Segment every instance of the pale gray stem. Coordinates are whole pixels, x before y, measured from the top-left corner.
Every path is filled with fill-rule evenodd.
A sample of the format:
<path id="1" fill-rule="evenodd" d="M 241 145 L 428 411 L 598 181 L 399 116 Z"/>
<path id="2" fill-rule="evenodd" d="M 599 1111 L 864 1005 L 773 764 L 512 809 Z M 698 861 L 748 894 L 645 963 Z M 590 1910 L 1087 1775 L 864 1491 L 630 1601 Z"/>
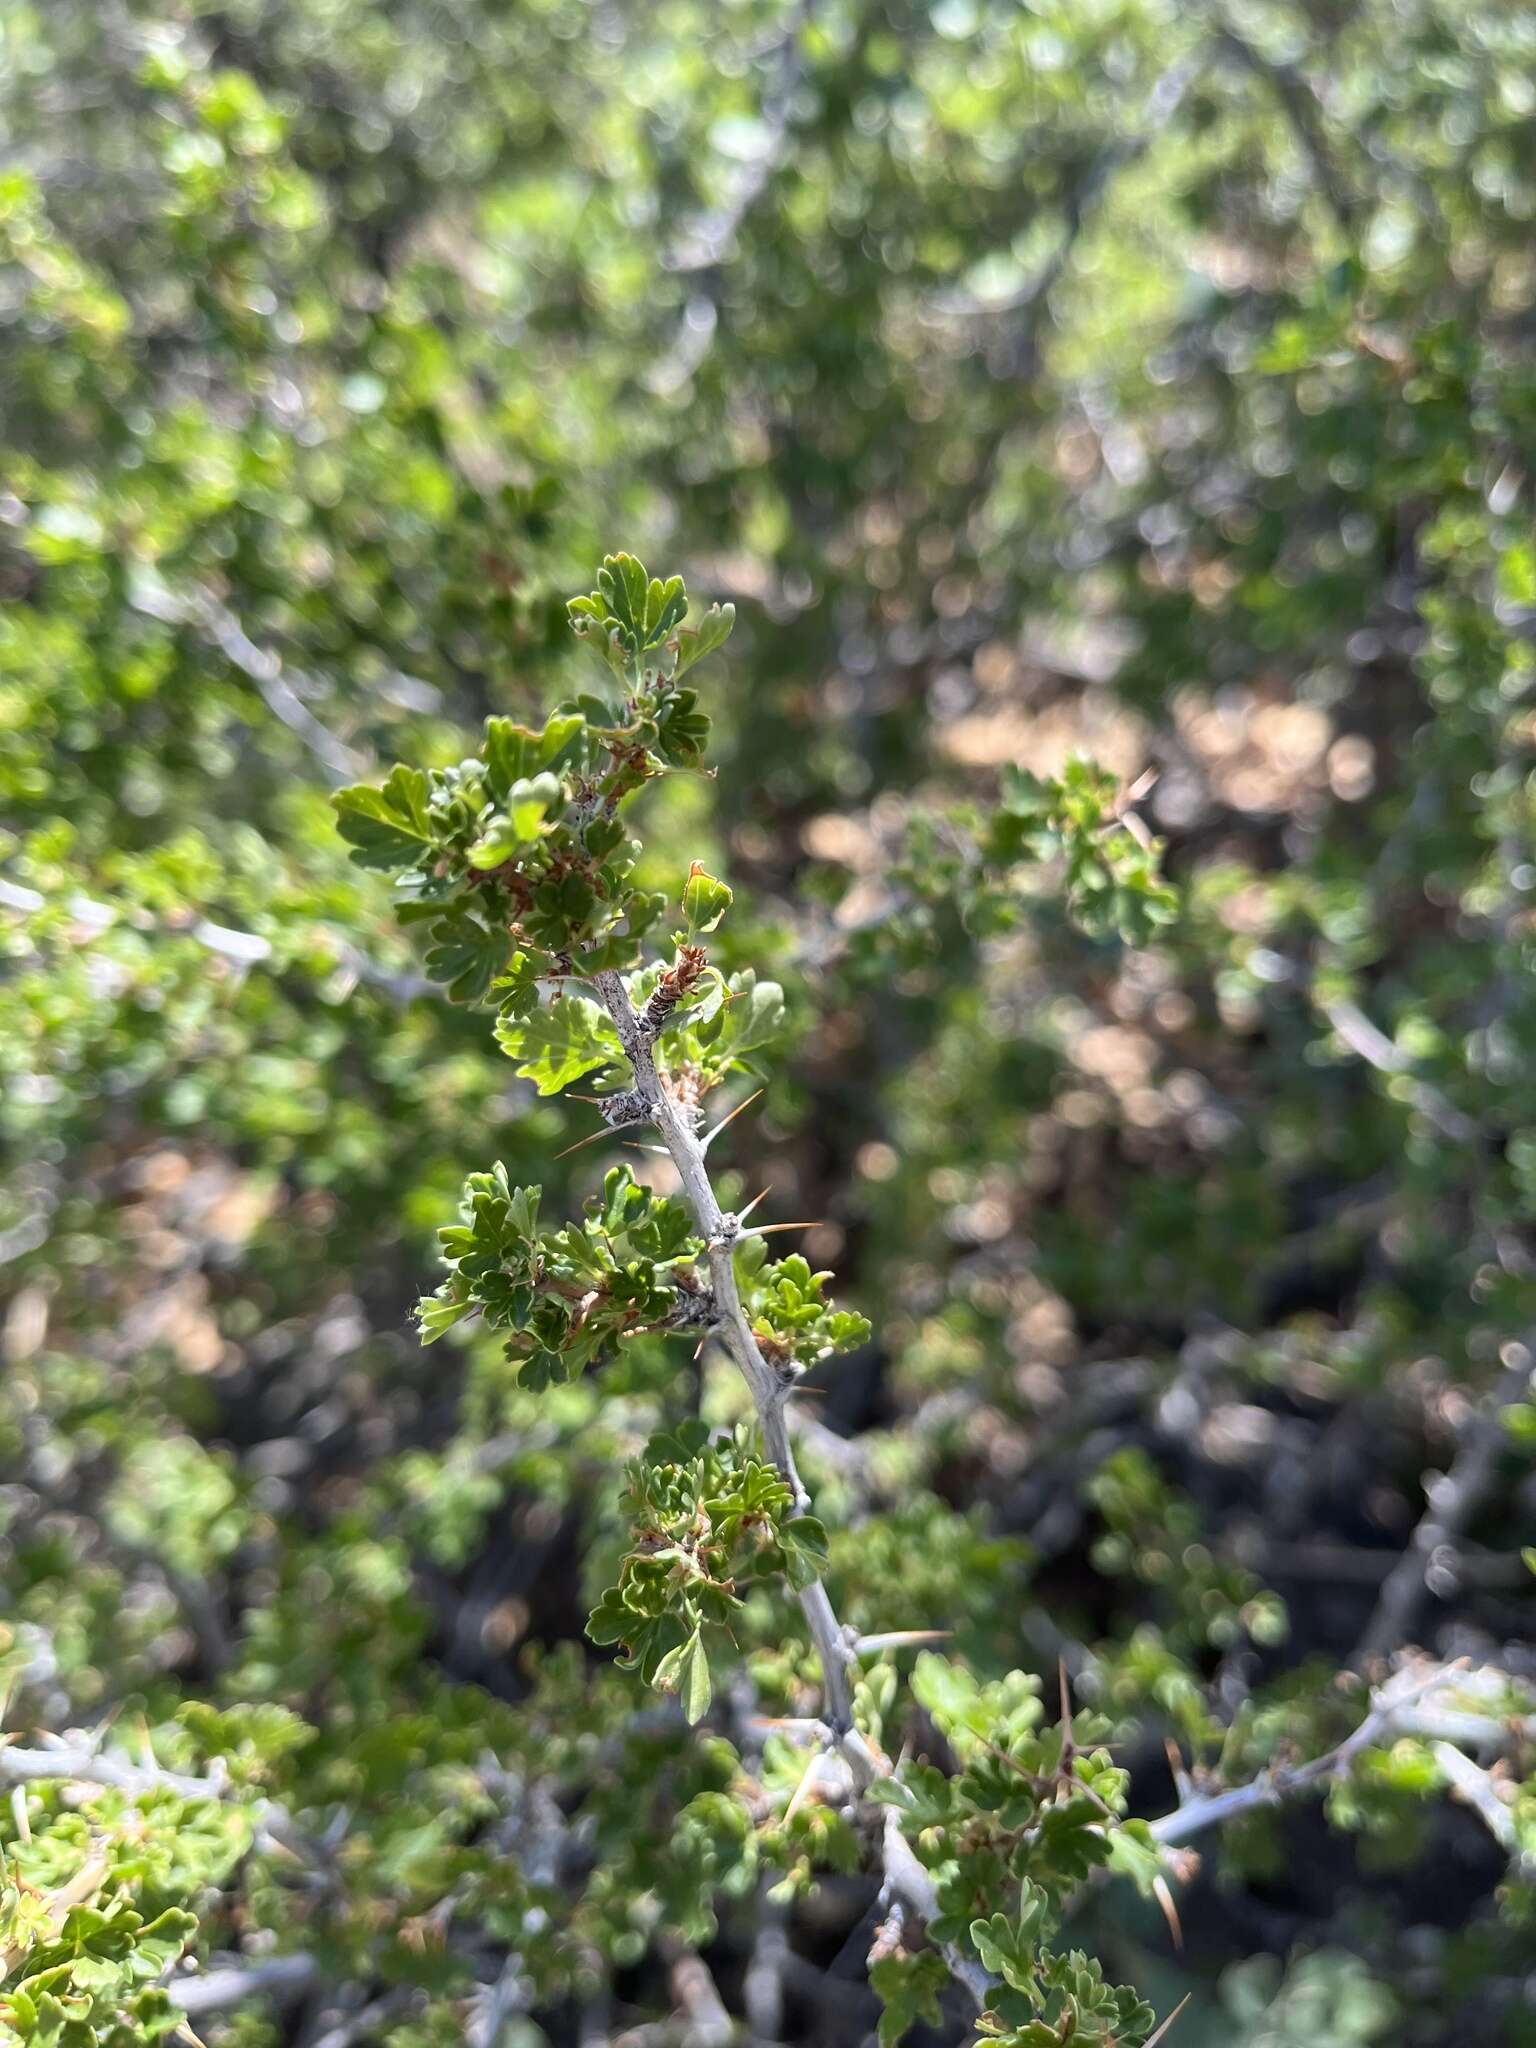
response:
<path id="1" fill-rule="evenodd" d="M 705 1240 L 721 1335 L 752 1394 L 768 1455 L 803 1508 L 808 1499 L 797 1470 L 784 1419 L 791 1382 L 765 1359 L 742 1307 L 732 1258 L 739 1227 L 734 1217 L 722 1212 L 709 1179 L 703 1149 L 691 1118 L 659 1080 L 650 1037 L 632 1004 L 620 973 L 608 971 L 592 976 L 592 984 L 614 1024 L 633 1072 L 636 1089 L 646 1098 L 653 1121 L 674 1164 L 699 1233 Z M 823 1670 L 826 1733 L 846 1765 L 857 1793 L 891 1771 L 852 1724 L 851 1676 L 854 1653 L 848 1632 L 840 1625 L 820 1580 L 801 1590 L 798 1597 Z M 927 1922 L 938 1912 L 934 1882 L 902 1835 L 894 1808 L 887 1811 L 883 1841 L 883 1866 L 888 1890 Z M 941 1949 L 947 1968 L 981 2008 L 987 2006 L 994 1983 L 982 1966 L 950 1944 Z"/>
<path id="2" fill-rule="evenodd" d="M 934 1880 L 901 1832 L 897 1808 L 886 1808 L 882 1846 L 885 1881 L 891 1895 L 916 1913 L 927 1924 L 937 1917 L 938 1907 Z M 979 1961 L 965 1956 L 954 1944 L 940 1944 L 940 1952 L 951 1976 L 969 1992 L 980 2010 L 989 2006 L 996 1983 Z"/>
<path id="3" fill-rule="evenodd" d="M 219 649 L 226 659 L 254 682 L 272 712 L 293 731 L 322 767 L 332 786 L 351 781 L 368 772 L 369 760 L 329 731 L 309 709 L 304 697 L 315 689 L 311 679 L 285 666 L 272 650 L 256 645 L 234 613 L 205 590 L 175 592 L 155 575 L 136 575 L 129 599 L 137 610 L 171 623 L 186 624 Z"/>
<path id="4" fill-rule="evenodd" d="M 1486 1404 L 1470 1413 L 1449 1471 L 1435 1476 L 1426 1484 L 1426 1508 L 1406 1547 L 1384 1583 L 1374 1612 L 1355 1652 L 1354 1662 L 1385 1654 L 1408 1640 L 1437 1569 L 1454 1571 L 1457 1546 L 1487 1496 L 1497 1475 L 1499 1455 L 1506 1441 L 1503 1423 L 1504 1411 L 1530 1396 L 1533 1362 L 1531 1347 L 1523 1343 L 1514 1346 L 1503 1374 Z"/>
<path id="5" fill-rule="evenodd" d="M 710 1181 L 702 1147 L 691 1117 L 663 1085 L 656 1068 L 651 1039 L 632 1004 L 621 974 L 611 969 L 594 975 L 591 982 L 614 1024 L 651 1118 L 676 1168 L 686 1200 L 706 1248 L 720 1334 L 752 1395 L 768 1457 L 790 1487 L 798 1509 L 804 1510 L 809 1500 L 798 1474 L 785 1421 L 785 1406 L 792 1382 L 772 1366 L 763 1354 L 742 1307 L 734 1266 L 734 1247 L 740 1230 L 736 1218 L 721 1210 Z M 851 1646 L 818 1579 L 798 1592 L 800 1604 L 822 1667 L 826 1698 L 825 1717 L 835 1736 L 842 1738 L 852 1730 Z M 866 1784 L 870 1781 L 856 1749 L 849 1761 Z"/>
<path id="6" fill-rule="evenodd" d="M 1339 1037 L 1353 1052 L 1381 1073 L 1402 1077 L 1414 1107 L 1454 1143 L 1473 1145 L 1482 1142 L 1482 1128 L 1471 1118 L 1463 1114 L 1436 1086 L 1414 1073 L 1414 1061 L 1353 1002 L 1343 997 L 1317 998 L 1317 1006 Z"/>
<path id="7" fill-rule="evenodd" d="M 466 2048 L 498 2048 L 511 2021 L 527 2009 L 532 1999 L 532 1989 L 521 1954 L 513 1953 L 506 1958 L 496 1979 L 475 1993 L 465 2031 Z"/>
<path id="8" fill-rule="evenodd" d="M 223 2011 L 254 1998 L 291 2002 L 320 1980 L 317 1960 L 303 1952 L 264 1958 L 169 1980 L 164 1987 L 172 2002 L 190 2017 Z"/>
<path id="9" fill-rule="evenodd" d="M 1432 1746 L 1435 1759 L 1458 1795 L 1478 1814 L 1496 1841 L 1513 1856 L 1519 1846 L 1516 1822 L 1511 1808 L 1500 1798 L 1496 1782 L 1489 1772 L 1466 1756 L 1449 1742 L 1439 1741 Z"/>
<path id="10" fill-rule="evenodd" d="M 1150 1834 L 1163 1846 L 1173 1846 L 1231 1818 L 1345 1777 L 1359 1754 L 1397 1731 L 1401 1718 L 1424 1699 L 1459 1678 L 1460 1666 L 1436 1666 L 1426 1673 L 1411 1667 L 1399 1673 L 1373 1695 L 1369 1710 L 1357 1728 L 1332 1750 L 1299 1765 L 1269 1770 L 1248 1784 L 1194 1796 L 1175 1810 L 1150 1822 Z"/>
<path id="11" fill-rule="evenodd" d="M 725 2048 L 735 2035 L 734 2025 L 709 1968 L 695 1949 L 681 1944 L 668 1944 L 671 1989 L 687 2022 L 683 2035 L 686 2048 Z"/>
<path id="12" fill-rule="evenodd" d="M 789 1954 L 788 1905 L 768 1897 L 773 1887 L 765 1880 L 758 1893 L 756 1933 L 743 1984 L 743 2001 L 748 2024 L 755 2036 L 764 2041 L 777 2041 L 783 2033 L 785 1964 Z"/>

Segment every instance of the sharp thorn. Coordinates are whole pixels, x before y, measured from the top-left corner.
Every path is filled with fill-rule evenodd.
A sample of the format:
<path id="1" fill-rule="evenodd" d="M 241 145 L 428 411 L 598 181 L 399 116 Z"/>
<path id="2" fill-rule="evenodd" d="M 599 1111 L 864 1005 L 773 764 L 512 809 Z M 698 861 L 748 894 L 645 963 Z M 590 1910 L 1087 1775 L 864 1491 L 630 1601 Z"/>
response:
<path id="1" fill-rule="evenodd" d="M 784 1222 L 757 1226 L 738 1234 L 743 1237 L 759 1236 L 784 1231 L 810 1229 L 820 1227 L 827 1219 L 819 1219 L 808 1221 Z"/>
<path id="2" fill-rule="evenodd" d="M 1193 1993 L 1187 1993 L 1184 1997 L 1146 2042 L 1143 2048 L 1157 2048 L 1157 2044 L 1164 2040 L 1172 2027 L 1190 2002 Z"/>
<path id="3" fill-rule="evenodd" d="M 890 1631 L 860 1637 L 855 1647 L 859 1654 L 873 1654 L 885 1649 L 928 1644 L 952 1639 L 954 1631 L 945 1629 Z"/>
<path id="4" fill-rule="evenodd" d="M 1186 1804 L 1193 1793 L 1193 1786 L 1181 1754 L 1175 1742 L 1170 1737 L 1165 1739 L 1165 1753 L 1177 1796 L 1181 1805 Z"/>
<path id="5" fill-rule="evenodd" d="M 700 1141 L 701 1150 L 706 1152 L 713 1141 L 730 1123 L 765 1092 L 761 1086 L 733 1109 L 712 1128 Z"/>
<path id="6" fill-rule="evenodd" d="M 1181 1924 L 1172 1892 L 1165 1877 L 1160 1874 L 1154 1878 L 1152 1889 L 1165 1918 L 1175 1950 L 1182 1953 L 1184 1947 Z"/>
<path id="7" fill-rule="evenodd" d="M 588 1136 L 565 1148 L 552 1157 L 556 1160 L 561 1159 L 580 1149 L 600 1141 L 611 1134 L 606 1128 Z"/>
<path id="8" fill-rule="evenodd" d="M 813 1750 L 808 1760 L 806 1769 L 781 1818 L 781 1825 L 787 1825 L 796 1813 L 811 1789 L 813 1781 L 819 1774 L 822 1757 L 821 1750 Z"/>
<path id="9" fill-rule="evenodd" d="M 761 1190 L 743 1209 L 737 1212 L 737 1219 L 739 1225 L 771 1191 L 771 1185 Z"/>

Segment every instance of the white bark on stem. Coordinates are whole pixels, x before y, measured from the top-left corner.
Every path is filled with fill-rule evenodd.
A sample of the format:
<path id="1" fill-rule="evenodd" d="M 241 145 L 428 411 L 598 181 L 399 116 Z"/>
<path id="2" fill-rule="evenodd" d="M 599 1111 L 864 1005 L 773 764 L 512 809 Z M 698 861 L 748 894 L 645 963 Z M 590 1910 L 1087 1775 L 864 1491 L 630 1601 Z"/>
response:
<path id="1" fill-rule="evenodd" d="M 1432 1752 L 1443 1773 L 1459 1796 L 1477 1813 L 1495 1839 L 1509 1854 L 1514 1855 L 1519 1847 L 1517 1825 L 1512 1810 L 1500 1797 L 1496 1782 L 1492 1775 L 1447 1741 L 1434 1742 Z"/>
<path id="2" fill-rule="evenodd" d="M 691 1117 L 664 1086 L 656 1069 L 650 1036 L 631 1002 L 622 975 L 610 969 L 593 975 L 592 983 L 615 1026 L 634 1075 L 634 1081 L 678 1173 L 684 1195 L 704 1243 L 716 1305 L 718 1331 L 752 1394 L 768 1458 L 790 1486 L 798 1511 L 808 1507 L 808 1497 L 798 1474 L 786 1426 L 785 1407 L 792 1382 L 765 1359 L 742 1306 L 734 1268 L 734 1249 L 740 1232 L 736 1217 L 722 1211 L 709 1179 L 704 1152 Z M 818 1579 L 799 1591 L 799 1601 L 822 1667 L 826 1720 L 862 1789 L 874 1774 L 868 1748 L 853 1735 L 851 1683 L 853 1647 L 835 1615 L 824 1586 Z"/>
<path id="3" fill-rule="evenodd" d="M 887 1886 L 892 1896 L 915 1911 L 926 1925 L 937 1917 L 938 1905 L 934 1881 L 902 1833 L 896 1808 L 887 1806 L 882 1845 L 883 1866 Z M 939 1944 L 939 1951 L 952 1977 L 968 1992 L 980 2010 L 988 2008 L 996 1982 L 980 1962 L 963 1954 L 954 1944 Z"/>

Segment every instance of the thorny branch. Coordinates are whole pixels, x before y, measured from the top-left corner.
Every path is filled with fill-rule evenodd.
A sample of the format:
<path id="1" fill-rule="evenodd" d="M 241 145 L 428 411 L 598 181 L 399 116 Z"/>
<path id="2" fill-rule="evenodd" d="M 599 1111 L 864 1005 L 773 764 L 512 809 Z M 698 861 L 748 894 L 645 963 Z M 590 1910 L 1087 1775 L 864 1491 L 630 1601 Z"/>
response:
<path id="1" fill-rule="evenodd" d="M 650 1115 L 677 1170 L 685 1196 L 707 1248 L 720 1335 L 747 1384 L 756 1408 L 767 1452 L 802 1507 L 809 1501 L 796 1466 L 784 1416 L 792 1382 L 766 1361 L 741 1305 L 732 1256 L 740 1228 L 736 1218 L 721 1210 L 709 1179 L 703 1150 L 689 1114 L 669 1093 L 656 1070 L 651 1038 L 630 1000 L 621 975 L 611 970 L 593 977 L 593 985 L 615 1026 Z M 892 1771 L 853 1725 L 851 1678 L 856 1652 L 855 1638 L 838 1621 L 823 1583 L 816 1579 L 798 1597 L 822 1667 L 827 1738 L 848 1769 L 856 1795 Z M 882 1847 L 885 1888 L 927 1922 L 937 1915 L 935 1883 L 902 1836 L 892 1809 L 885 1824 Z M 951 1973 L 981 2007 L 986 2005 L 993 1981 L 983 1967 L 951 1945 L 940 1950 Z"/>
<path id="2" fill-rule="evenodd" d="M 1267 1771 L 1245 1785 L 1194 1795 L 1175 1810 L 1149 1823 L 1152 1837 L 1165 1848 L 1177 1845 L 1215 1825 L 1300 1792 L 1318 1789 L 1346 1775 L 1355 1758 L 1393 1732 L 1406 1732 L 1402 1722 L 1409 1711 L 1461 1677 L 1460 1667 L 1436 1665 L 1426 1673 L 1421 1666 L 1407 1666 L 1373 1694 L 1370 1709 L 1355 1730 L 1332 1750 L 1300 1764 Z"/>
<path id="3" fill-rule="evenodd" d="M 610 970 L 593 976 L 593 985 L 615 1026 L 649 1114 L 677 1170 L 687 1202 L 706 1246 L 720 1335 L 747 1384 L 757 1412 L 768 1456 L 790 1487 L 799 1508 L 809 1500 L 797 1470 L 785 1420 L 785 1406 L 793 1383 L 766 1360 L 741 1305 L 733 1255 L 740 1228 L 737 1218 L 721 1210 L 708 1175 L 703 1149 L 689 1113 L 669 1092 L 657 1073 L 650 1036 L 632 1005 L 620 973 Z M 816 1579 L 798 1595 L 821 1664 L 826 1695 L 826 1719 L 836 1743 L 862 1787 L 878 1774 L 873 1753 L 853 1728 L 851 1682 L 853 1647 L 845 1630 L 839 1625 L 824 1586 Z"/>

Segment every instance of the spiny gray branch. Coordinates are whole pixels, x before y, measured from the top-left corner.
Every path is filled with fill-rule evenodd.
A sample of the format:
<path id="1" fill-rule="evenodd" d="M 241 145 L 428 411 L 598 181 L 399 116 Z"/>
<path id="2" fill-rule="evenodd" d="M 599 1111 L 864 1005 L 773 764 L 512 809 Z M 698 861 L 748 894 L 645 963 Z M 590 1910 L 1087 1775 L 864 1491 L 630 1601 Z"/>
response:
<path id="1" fill-rule="evenodd" d="M 650 1037 L 631 1002 L 621 974 L 610 969 L 593 976 L 593 984 L 616 1029 L 634 1075 L 635 1086 L 677 1170 L 687 1202 L 706 1247 L 720 1335 L 747 1384 L 757 1412 L 768 1457 L 790 1487 L 798 1509 L 809 1503 L 797 1470 L 785 1420 L 785 1407 L 791 1383 L 766 1360 L 743 1310 L 734 1267 L 734 1248 L 740 1230 L 735 1218 L 722 1211 L 709 1178 L 701 1141 L 688 1112 L 666 1089 L 657 1072 Z M 850 1674 L 853 1651 L 818 1579 L 799 1592 L 799 1600 L 822 1666 L 827 1720 L 841 1748 L 847 1742 L 869 1754 L 853 1730 Z M 865 1786 L 872 1773 L 862 1763 L 853 1766 Z"/>
<path id="2" fill-rule="evenodd" d="M 764 1357 L 742 1307 L 734 1266 L 734 1247 L 740 1230 L 735 1218 L 721 1210 L 708 1175 L 703 1148 L 692 1118 L 665 1088 L 656 1069 L 651 1037 L 631 1002 L 621 974 L 611 970 L 593 976 L 593 985 L 615 1026 L 633 1072 L 635 1084 L 677 1170 L 685 1196 L 707 1249 L 719 1331 L 752 1395 L 769 1458 L 788 1483 L 799 1506 L 809 1502 L 797 1470 L 784 1418 L 790 1383 Z M 839 1624 L 824 1586 L 817 1579 L 798 1596 L 824 1674 L 826 1738 L 848 1770 L 856 1796 L 878 1779 L 891 1777 L 891 1769 L 853 1725 L 851 1683 L 854 1652 L 849 1633 Z M 934 1882 L 901 1833 L 894 1808 L 884 1824 L 882 1859 L 886 1888 L 927 1923 L 938 1913 Z M 994 1982 L 980 1964 L 950 1945 L 940 1948 L 949 1971 L 982 2008 L 987 2004 Z"/>
<path id="3" fill-rule="evenodd" d="M 1150 1822 L 1151 1836 L 1164 1847 L 1178 1845 L 1213 1826 L 1296 1794 L 1319 1789 L 1346 1775 L 1356 1757 L 1397 1729 L 1408 1710 L 1461 1676 L 1456 1666 L 1436 1666 L 1427 1673 L 1411 1668 L 1398 1674 L 1373 1695 L 1369 1710 L 1356 1729 L 1332 1750 L 1299 1765 L 1267 1771 L 1245 1785 L 1197 1795 L 1170 1813 Z"/>

